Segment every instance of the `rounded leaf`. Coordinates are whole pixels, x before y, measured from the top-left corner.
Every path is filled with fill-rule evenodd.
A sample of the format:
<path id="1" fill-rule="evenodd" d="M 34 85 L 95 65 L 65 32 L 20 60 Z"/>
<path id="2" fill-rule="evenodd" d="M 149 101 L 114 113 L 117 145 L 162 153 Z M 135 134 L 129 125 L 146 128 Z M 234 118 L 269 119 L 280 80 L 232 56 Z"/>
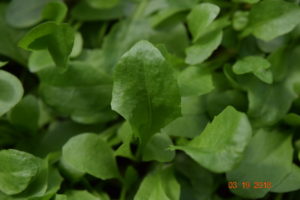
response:
<path id="1" fill-rule="evenodd" d="M 4 114 L 10 110 L 13 107 L 21 100 L 23 93 L 23 88 L 21 82 L 13 75 L 5 71 L 1 70 L 0 71 L 0 116 Z"/>
<path id="2" fill-rule="evenodd" d="M 118 171 L 115 158 L 112 150 L 108 144 L 95 134 L 86 133 L 76 136 L 72 138 L 64 145 L 63 150 L 63 160 L 69 164 L 73 167 L 78 170 L 89 174 L 101 179 L 107 179 L 111 178 L 118 177 Z"/>

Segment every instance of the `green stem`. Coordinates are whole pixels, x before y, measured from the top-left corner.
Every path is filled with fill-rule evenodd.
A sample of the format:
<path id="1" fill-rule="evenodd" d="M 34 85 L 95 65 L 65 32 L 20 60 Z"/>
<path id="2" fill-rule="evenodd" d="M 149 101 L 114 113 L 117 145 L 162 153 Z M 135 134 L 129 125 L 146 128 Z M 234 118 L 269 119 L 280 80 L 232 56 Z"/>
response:
<path id="1" fill-rule="evenodd" d="M 145 9 L 147 7 L 148 1 L 149 0 L 142 0 L 142 1 L 137 8 L 133 16 L 132 20 L 135 21 L 142 17 Z"/>
<path id="2" fill-rule="evenodd" d="M 120 196 L 119 200 L 120 199 L 121 200 L 126 200 L 126 196 L 127 190 L 125 186 L 123 185 Z"/>

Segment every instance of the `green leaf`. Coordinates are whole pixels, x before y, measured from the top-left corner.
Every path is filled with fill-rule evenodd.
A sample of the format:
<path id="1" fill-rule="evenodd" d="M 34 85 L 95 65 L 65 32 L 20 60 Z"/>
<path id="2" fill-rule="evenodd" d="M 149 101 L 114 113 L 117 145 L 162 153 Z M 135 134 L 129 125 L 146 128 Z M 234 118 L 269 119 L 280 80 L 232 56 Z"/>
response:
<path id="1" fill-rule="evenodd" d="M 120 156 L 125 157 L 130 159 L 135 160 L 135 158 L 132 152 L 131 147 L 131 142 L 133 138 L 133 134 L 129 123 L 126 120 L 120 127 L 118 130 L 118 136 L 122 141 L 122 143 L 119 147 L 115 152 L 115 156 Z"/>
<path id="2" fill-rule="evenodd" d="M 236 11 L 234 14 L 233 18 L 233 22 L 232 24 L 234 29 L 238 31 L 244 29 L 247 25 L 249 20 L 248 17 L 249 16 L 249 12 L 245 11 Z"/>
<path id="3" fill-rule="evenodd" d="M 16 28 L 26 28 L 32 26 L 36 24 L 42 20 L 42 11 L 44 7 L 47 3 L 51 1 L 52 0 L 25 0 L 27 1 L 19 0 L 12 0 L 9 5 L 6 12 L 6 19 L 9 25 L 10 25 Z"/>
<path id="4" fill-rule="evenodd" d="M 67 200 L 67 196 L 62 194 L 56 194 L 55 196 L 55 200 Z"/>
<path id="5" fill-rule="evenodd" d="M 254 4 L 260 1 L 261 0 L 232 0 L 235 2 L 240 2 L 245 3 Z"/>
<path id="6" fill-rule="evenodd" d="M 198 96 L 211 92 L 214 88 L 214 86 L 210 72 L 197 67 L 190 66 L 181 72 L 178 78 L 178 82 L 182 96 Z"/>
<path id="7" fill-rule="evenodd" d="M 246 83 L 246 89 L 248 92 L 249 108 L 248 113 L 250 117 L 255 119 L 255 124 L 259 126 L 260 125 L 271 125 L 276 123 L 285 116 L 290 108 L 293 101 L 296 97 L 296 95 L 290 87 L 289 83 L 285 82 L 275 83 L 277 84 L 271 85 L 265 84 L 252 79 L 248 83 L 244 78 L 244 83 Z"/>
<path id="8" fill-rule="evenodd" d="M 193 96 L 189 97 L 183 97 L 181 101 L 182 115 L 182 117 L 180 117 L 175 120 L 169 124 L 164 128 L 163 128 L 162 132 L 167 134 L 171 136 L 184 137 L 189 138 L 193 138 L 199 134 L 205 127 L 209 120 L 205 113 L 203 100 L 196 96 Z"/>
<path id="9" fill-rule="evenodd" d="M 49 53 L 50 53 L 52 58 L 58 67 L 66 68 L 67 66 L 68 60 L 72 50 L 73 46 L 75 32 L 71 26 L 67 24 L 57 24 L 53 22 L 46 22 L 35 27 L 28 32 L 19 42 L 19 46 L 27 50 L 34 51 L 44 49 L 48 49 Z"/>
<path id="10" fill-rule="evenodd" d="M 272 73 L 269 69 L 271 65 L 268 60 L 265 59 L 259 56 L 247 56 L 242 59 L 237 61 L 233 66 L 233 72 L 239 75 L 242 74 L 248 73 L 252 73 L 258 78 L 262 81 L 266 83 L 270 84 L 273 82 L 273 78 Z"/>
<path id="11" fill-rule="evenodd" d="M 271 182 L 272 187 L 276 187 L 291 173 L 292 167 L 292 161 L 293 149 L 291 145 L 291 137 L 289 134 L 283 133 L 277 131 L 273 131 L 259 130 L 254 136 L 251 140 L 245 152 L 243 159 L 238 167 L 227 173 L 227 181 L 235 181 L 239 183 L 239 187 L 230 191 L 242 197 L 255 199 L 264 197 L 270 190 L 270 188 L 253 188 L 255 182 Z M 251 182 L 251 188 L 247 189 L 243 189 L 241 185 L 243 181 Z"/>
<path id="12" fill-rule="evenodd" d="M 6 4 L 2 3 L 0 3 L 0 45 L 0 54 L 6 56 L 23 65 L 25 65 L 27 61 L 27 53 L 16 45 L 25 32 L 21 30 L 14 29 L 7 24 L 5 20 L 5 13 L 7 6 Z"/>
<path id="13" fill-rule="evenodd" d="M 64 145 L 63 150 L 63 159 L 73 167 L 78 170 L 89 174 L 101 179 L 107 179 L 114 178 L 119 176 L 117 167 L 115 159 L 112 150 L 108 144 L 95 134 L 86 133 L 76 136 L 72 138 Z"/>
<path id="14" fill-rule="evenodd" d="M 0 116 L 1 116 L 7 112 L 15 106 L 21 99 L 23 95 L 23 88 L 21 82 L 13 75 L 5 71 L 1 70 L 0 71 L 0 92 L 1 90 L 0 97 Z"/>
<path id="15" fill-rule="evenodd" d="M 74 43 L 70 56 L 71 58 L 75 58 L 75 57 L 79 56 L 82 51 L 83 47 L 83 39 L 81 34 L 77 32 L 75 35 Z"/>
<path id="16" fill-rule="evenodd" d="M 149 142 L 145 147 L 144 151 L 143 152 L 143 159 L 144 161 L 148 161 L 155 160 L 161 162 L 169 162 L 173 160 L 175 156 L 175 152 L 168 149 L 170 147 L 169 146 L 173 145 L 172 141 L 168 135 L 164 134 L 157 134 L 151 137 L 149 141 Z"/>
<path id="17" fill-rule="evenodd" d="M 186 153 L 197 162 L 204 167 L 216 173 L 220 173 L 232 170 L 240 161 L 242 159 L 243 153 L 247 145 L 251 138 L 252 132 L 251 126 L 246 115 L 237 111 L 233 107 L 229 106 L 221 113 L 215 117 L 211 124 L 208 124 L 204 131 L 198 136 L 193 139 L 185 146 L 176 146 L 172 148 L 177 149 L 184 151 Z"/>
<path id="18" fill-rule="evenodd" d="M 74 121 L 87 124 L 109 121 L 117 116 L 109 108 L 111 100 L 112 82 L 111 77 L 101 71 L 100 69 L 90 65 L 85 62 L 71 62 L 67 69 L 63 72 L 58 71 L 53 67 L 45 68 L 38 73 L 41 80 L 40 89 L 41 95 L 46 103 L 57 110 L 61 115 L 70 115 Z"/>
<path id="19" fill-rule="evenodd" d="M 216 50 L 221 43 L 222 39 L 222 35 L 223 35 L 222 31 L 216 31 L 212 33 L 203 37 L 197 42 L 191 46 L 186 49 L 186 54 L 187 56 L 185 60 L 186 63 L 192 65 L 199 64 L 206 60 L 207 58 L 211 56 L 214 51 L 215 50 Z"/>
<path id="20" fill-rule="evenodd" d="M 180 116 L 180 98 L 179 91 L 176 80 L 173 75 L 172 70 L 160 52 L 150 43 L 146 41 L 141 41 L 131 48 L 128 52 L 123 55 L 115 69 L 112 102 L 112 109 L 116 111 L 124 117 L 130 124 L 134 133 L 138 135 L 141 139 L 143 143 L 149 140 L 151 136 L 158 132 L 162 128 L 176 118 Z"/>
<path id="21" fill-rule="evenodd" d="M 36 131 L 38 127 L 39 113 L 39 108 L 38 101 L 34 96 L 30 95 L 26 96 L 10 111 L 9 116 L 10 122 L 16 126 L 23 128 L 27 131 L 34 132 Z"/>
<path id="22" fill-rule="evenodd" d="M 45 68 L 51 67 L 55 66 L 55 64 L 51 57 L 50 53 L 46 50 L 38 50 L 40 51 L 36 51 L 32 52 L 29 58 L 28 65 L 28 69 L 29 67 L 30 72 L 34 73 L 39 71 Z"/>
<path id="23" fill-rule="evenodd" d="M 292 126 L 300 126 L 300 116 L 298 114 L 292 113 L 287 114 L 284 118 L 285 123 L 286 123 Z"/>
<path id="24" fill-rule="evenodd" d="M 119 4 L 112 8 L 108 9 L 104 8 L 102 9 L 98 9 L 91 6 L 85 1 L 79 1 L 74 7 L 71 12 L 72 17 L 75 19 L 82 21 L 88 21 L 103 20 L 107 20 L 116 19 L 125 16 L 127 11 L 131 7 L 130 2 L 126 1 L 127 0 L 122 0 Z"/>
<path id="25" fill-rule="evenodd" d="M 31 200 L 37 197 L 37 198 L 42 196 L 46 193 L 48 181 L 48 161 L 46 160 L 40 160 L 39 165 L 39 169 L 37 174 L 32 180 L 26 189 L 22 192 L 16 195 L 15 194 L 16 198 L 27 198 L 30 200 Z"/>
<path id="26" fill-rule="evenodd" d="M 288 192 L 295 191 L 300 189 L 300 169 L 297 165 L 293 164 L 292 167 L 291 171 L 281 182 L 281 183 L 276 186 L 271 188 L 272 193 L 273 192 L 282 193 Z"/>
<path id="27" fill-rule="evenodd" d="M 173 174 L 173 170 L 171 168 L 167 168 L 165 169 L 160 169 L 153 172 L 147 175 L 142 182 L 134 198 L 134 200 L 158 200 L 156 199 L 165 200 L 179 200 L 180 192 L 180 186 L 175 178 Z"/>
<path id="28" fill-rule="evenodd" d="M 37 175 L 39 168 L 39 164 L 40 160 L 30 154 L 16 150 L 11 149 L 9 150 L 0 150 L 0 159 L 1 163 L 0 168 L 0 190 L 6 194 L 10 195 L 17 194 L 25 190 L 36 174 Z"/>
<path id="29" fill-rule="evenodd" d="M 192 33 L 193 39 L 194 42 L 198 40 L 201 36 L 205 30 L 213 21 L 218 15 L 220 11 L 219 7 L 213 4 L 209 3 L 202 3 L 192 8 L 190 13 L 187 17 L 187 21 L 189 29 Z"/>
<path id="30" fill-rule="evenodd" d="M 0 68 L 8 64 L 8 62 L 6 61 L 0 61 Z"/>
<path id="31" fill-rule="evenodd" d="M 258 38 L 267 41 L 269 41 L 277 37 L 287 33 L 293 30 L 296 25 L 300 23 L 298 19 L 300 18 L 300 10 L 299 6 L 292 3 L 281 0 L 264 0 L 259 3 L 254 5 L 250 12 L 249 19 L 249 26 L 247 31 L 251 32 Z"/>
<path id="32" fill-rule="evenodd" d="M 119 3 L 120 0 L 86 0 L 87 3 L 92 7 L 98 9 L 102 9 L 106 8 L 105 9 L 114 7 L 115 6 Z"/>
<path id="33" fill-rule="evenodd" d="M 63 21 L 67 14 L 68 9 L 66 5 L 62 1 L 58 0 L 54 1 L 52 1 L 47 4 L 46 5 L 43 10 L 42 13 L 42 18 L 45 20 L 51 20 L 59 23 Z"/>
<path id="34" fill-rule="evenodd" d="M 82 190 L 81 191 L 79 190 L 71 190 L 73 191 L 68 191 L 67 194 L 67 199 L 70 200 L 99 200 L 99 198 L 86 191 Z"/>
<path id="35" fill-rule="evenodd" d="M 186 156 L 182 155 L 178 155 L 175 161 L 175 165 L 177 177 L 182 177 L 178 180 L 181 186 L 181 198 L 179 199 L 186 200 L 201 200 L 210 199 L 215 190 L 218 186 L 217 180 L 214 174 L 203 168 L 191 159 Z"/>

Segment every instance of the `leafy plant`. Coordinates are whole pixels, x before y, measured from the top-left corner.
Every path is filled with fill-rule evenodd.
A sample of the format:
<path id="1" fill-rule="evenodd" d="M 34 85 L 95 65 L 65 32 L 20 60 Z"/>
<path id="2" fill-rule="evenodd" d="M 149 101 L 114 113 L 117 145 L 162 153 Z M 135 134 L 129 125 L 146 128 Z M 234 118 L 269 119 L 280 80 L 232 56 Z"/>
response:
<path id="1" fill-rule="evenodd" d="M 92 0 L 2 0 L 0 7 L 0 200 L 222 200 L 264 199 L 287 200 L 298 200 L 300 195 L 300 98 L 300 2 L 296 0 Z"/>

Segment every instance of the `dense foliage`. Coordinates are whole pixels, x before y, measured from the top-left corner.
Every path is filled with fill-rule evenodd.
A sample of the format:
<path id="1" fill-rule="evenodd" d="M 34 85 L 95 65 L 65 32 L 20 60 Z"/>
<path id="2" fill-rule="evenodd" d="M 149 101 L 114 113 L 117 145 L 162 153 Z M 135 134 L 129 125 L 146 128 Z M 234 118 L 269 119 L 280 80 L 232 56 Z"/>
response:
<path id="1" fill-rule="evenodd" d="M 232 200 L 253 199 L 300 200 L 300 97 L 300 0 L 64 0 L 1 0 L 0 5 L 0 200 L 190 200 Z"/>

